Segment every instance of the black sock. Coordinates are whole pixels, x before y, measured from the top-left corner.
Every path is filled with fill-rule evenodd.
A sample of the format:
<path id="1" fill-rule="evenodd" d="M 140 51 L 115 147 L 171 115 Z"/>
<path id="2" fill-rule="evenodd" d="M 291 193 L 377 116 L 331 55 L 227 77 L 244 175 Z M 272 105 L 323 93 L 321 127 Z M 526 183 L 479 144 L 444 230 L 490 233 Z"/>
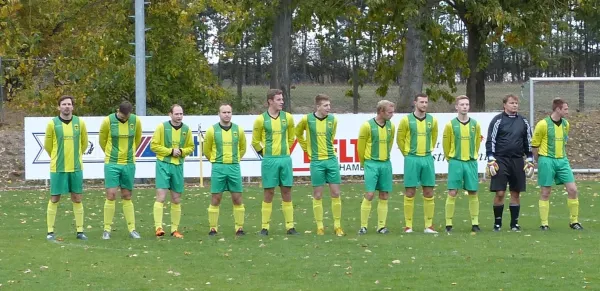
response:
<path id="1" fill-rule="evenodd" d="M 511 217 L 511 227 L 517 225 L 518 223 L 520 209 L 520 205 L 516 204 L 518 205 L 511 205 L 509 206 Z"/>
<path id="2" fill-rule="evenodd" d="M 493 207 L 495 222 L 495 223 L 493 224 L 502 226 L 502 216 L 504 208 L 504 204 L 500 205 L 494 205 Z"/>

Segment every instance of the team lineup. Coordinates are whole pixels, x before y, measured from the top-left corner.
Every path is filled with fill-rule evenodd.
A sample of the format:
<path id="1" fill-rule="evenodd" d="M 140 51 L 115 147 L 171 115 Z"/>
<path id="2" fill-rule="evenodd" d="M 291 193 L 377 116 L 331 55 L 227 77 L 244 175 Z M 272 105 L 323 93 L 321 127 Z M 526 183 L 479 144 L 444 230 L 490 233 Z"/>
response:
<path id="1" fill-rule="evenodd" d="M 568 195 L 567 205 L 570 213 L 568 226 L 575 230 L 583 230 L 578 218 L 579 206 L 577 189 L 566 151 L 570 126 L 567 120 L 568 104 L 558 97 L 551 104 L 552 113 L 537 123 L 533 132 L 527 119 L 518 113 L 519 98 L 513 94 L 503 98 L 504 111 L 492 119 L 484 146 L 487 160 L 486 172 L 491 178 L 489 191 L 496 193 L 493 199 L 494 231 L 501 231 L 507 185 L 509 193 L 510 231 L 519 231 L 520 193 L 526 191 L 526 178 L 532 178 L 537 167 L 537 183 L 540 187 L 539 202 L 540 230 L 549 231 L 549 198 L 552 185 L 564 185 Z M 305 115 L 296 123 L 290 113 L 283 111 L 284 100 L 282 90 L 272 89 L 267 92 L 267 110 L 256 118 L 253 124 L 251 146 L 261 156 L 261 178 L 264 195 L 261 207 L 260 235 L 269 236 L 275 189 L 280 188 L 286 233 L 291 236 L 299 234 L 295 227 L 292 191 L 294 180 L 290 147 L 296 140 L 310 160 L 310 180 L 313 188 L 312 203 L 317 235 L 325 235 L 323 193 L 327 184 L 330 194 L 334 236 L 345 236 L 342 221 L 341 177 L 337 153 L 334 142 L 338 125 L 337 119 L 331 112 L 331 100 L 326 94 L 315 96 L 315 111 Z M 364 122 L 359 129 L 357 147 L 360 164 L 364 169 L 364 195 L 360 208 L 360 236 L 368 233 L 372 202 L 377 191 L 377 220 L 376 233 L 387 234 L 388 199 L 394 190 L 391 153 L 395 142 L 404 158 L 404 224 L 403 233 L 412 233 L 416 191 L 420 187 L 423 197 L 423 231 L 427 234 L 437 234 L 434 224 L 435 201 L 434 197 L 435 171 L 432 153 L 438 137 L 438 123 L 436 118 L 427 112 L 429 97 L 419 93 L 413 100 L 414 111 L 403 117 L 397 126 L 391 123 L 396 107 L 393 102 L 382 100 L 376 104 L 376 116 Z M 74 96 L 61 96 L 58 101 L 59 114 L 47 124 L 43 149 L 50 155 L 50 198 L 47 208 L 47 240 L 56 241 L 54 225 L 61 195 L 71 194 L 77 239 L 88 240 L 84 232 L 83 185 L 83 155 L 88 143 L 88 134 L 84 120 L 73 114 Z M 142 238 L 137 229 L 132 195 L 136 170 L 135 153 L 142 137 L 141 120 L 134 113 L 132 104 L 124 100 L 115 112 L 105 117 L 100 126 L 99 141 L 104 154 L 104 182 L 105 190 L 103 239 L 110 239 L 119 191 L 129 236 L 134 239 Z M 244 190 L 240 165 L 248 143 L 242 126 L 232 122 L 233 108 L 229 103 L 218 107 L 219 122 L 206 129 L 201 151 L 212 165 L 210 189 L 211 197 L 207 210 L 210 236 L 219 235 L 219 211 L 223 192 L 229 192 L 232 198 L 235 236 L 244 236 L 245 209 L 242 196 Z M 149 148 L 156 154 L 156 197 L 153 208 L 155 237 L 165 237 L 163 214 L 165 200 L 170 197 L 171 224 L 169 232 L 173 238 L 184 238 L 179 229 L 182 214 L 181 196 L 184 192 L 184 161 L 195 149 L 191 128 L 183 122 L 184 110 L 175 103 L 169 110 L 170 119 L 156 126 Z M 452 233 L 457 194 L 463 189 L 467 192 L 472 232 L 480 232 L 477 158 L 482 142 L 481 125 L 468 115 L 470 106 L 468 96 L 460 95 L 455 98 L 456 117 L 443 126 L 443 151 L 448 162 L 447 193 L 445 204 L 445 232 Z"/>

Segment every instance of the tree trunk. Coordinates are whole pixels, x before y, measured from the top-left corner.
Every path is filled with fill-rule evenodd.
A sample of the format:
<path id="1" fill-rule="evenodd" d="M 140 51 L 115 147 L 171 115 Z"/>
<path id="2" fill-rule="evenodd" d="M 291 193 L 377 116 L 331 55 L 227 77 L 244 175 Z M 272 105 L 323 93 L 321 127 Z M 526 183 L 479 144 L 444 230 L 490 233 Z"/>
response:
<path id="1" fill-rule="evenodd" d="M 487 34 L 486 32 L 482 31 L 481 25 L 471 24 L 467 24 L 468 37 L 467 54 L 468 61 L 470 72 L 467 80 L 466 93 L 469 98 L 475 101 L 471 108 L 475 111 L 485 111 L 485 69 L 479 69 L 479 62 L 480 58 L 484 52 L 483 47 Z"/>
<path id="2" fill-rule="evenodd" d="M 307 47 L 308 36 L 307 33 L 307 29 L 305 26 L 302 31 L 302 50 L 301 61 L 302 75 L 301 79 L 304 83 L 307 79 L 308 74 L 307 69 L 307 54 L 308 56 Z"/>
<path id="3" fill-rule="evenodd" d="M 293 10 L 292 5 L 292 0 L 280 0 L 277 9 L 278 13 L 275 17 L 275 23 L 272 36 L 272 63 L 271 88 L 276 89 L 281 89 L 283 92 L 283 96 L 285 101 L 284 110 L 291 113 L 292 111 L 290 86 L 291 88 L 290 75 L 291 50 L 292 20 L 292 14 Z"/>
<path id="4" fill-rule="evenodd" d="M 353 113 L 356 114 L 358 113 L 359 99 L 360 98 L 359 93 L 359 56 L 357 48 L 357 41 L 354 37 L 352 44 L 352 74 L 353 96 Z"/>

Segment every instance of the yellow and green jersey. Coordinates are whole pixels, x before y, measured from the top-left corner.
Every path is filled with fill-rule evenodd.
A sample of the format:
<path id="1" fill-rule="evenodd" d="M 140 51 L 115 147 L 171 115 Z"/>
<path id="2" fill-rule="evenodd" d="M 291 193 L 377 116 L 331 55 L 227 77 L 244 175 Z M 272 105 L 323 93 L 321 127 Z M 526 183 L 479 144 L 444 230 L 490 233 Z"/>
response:
<path id="1" fill-rule="evenodd" d="M 232 123 L 230 127 L 224 127 L 219 122 L 207 129 L 203 146 L 203 153 L 211 163 L 232 164 L 236 164 L 240 162 L 246 151 L 246 139 L 244 131 L 241 127 L 234 123 Z"/>
<path id="2" fill-rule="evenodd" d="M 252 138 L 252 147 L 258 152 L 262 152 L 263 157 L 290 156 L 290 148 L 295 140 L 294 129 L 294 123 L 292 114 L 280 110 L 279 116 L 275 117 L 272 117 L 266 112 L 258 116 L 254 123 Z"/>
<path id="3" fill-rule="evenodd" d="M 325 160 L 337 157 L 333 143 L 336 134 L 337 126 L 337 118 L 330 114 L 323 118 L 319 118 L 313 113 L 304 116 L 297 125 L 295 129 L 297 139 L 301 147 L 308 155 L 310 160 Z"/>
<path id="4" fill-rule="evenodd" d="M 398 127 L 397 142 L 399 148 L 404 156 L 412 155 L 413 156 L 426 156 L 430 155 L 437 141 L 438 129 L 437 119 L 428 113 L 423 119 L 417 118 L 413 113 L 405 116 L 401 119 Z"/>
<path id="5" fill-rule="evenodd" d="M 99 130 L 99 138 L 100 146 L 105 154 L 105 163 L 126 165 L 135 163 L 135 153 L 140 143 L 142 134 L 141 120 L 131 113 L 129 119 L 123 122 L 118 119 L 115 114 L 111 114 L 104 119 Z"/>
<path id="6" fill-rule="evenodd" d="M 531 146 L 538 148 L 538 155 L 557 159 L 566 158 L 566 145 L 568 138 L 568 133 L 570 129 L 570 124 L 566 119 L 562 118 L 559 124 L 553 121 L 550 117 L 546 117 L 538 122 L 535 128 Z"/>
<path id="7" fill-rule="evenodd" d="M 358 145 L 358 153 L 361 165 L 367 160 L 384 161 L 390 161 L 390 154 L 393 143 L 395 131 L 394 125 L 388 120 L 383 126 L 378 124 L 373 118 L 361 125 L 359 132 Z"/>
<path id="8" fill-rule="evenodd" d="M 190 155 L 194 150 L 195 147 L 192 136 L 192 132 L 188 126 L 183 123 L 179 126 L 175 127 L 168 121 L 167 121 L 158 125 L 153 135 L 150 147 L 152 151 L 156 154 L 157 159 L 164 162 L 179 165 L 183 164 L 186 156 Z M 172 156 L 172 153 L 175 148 L 181 149 L 181 156 L 177 157 Z"/>
<path id="9" fill-rule="evenodd" d="M 464 161 L 477 160 L 481 141 L 481 129 L 478 122 L 471 118 L 465 123 L 461 122 L 456 117 L 446 124 L 443 134 L 443 150 L 447 160 L 452 159 Z"/>
<path id="10" fill-rule="evenodd" d="M 71 121 L 63 120 L 57 116 L 48 123 L 45 134 L 44 147 L 51 159 L 50 166 L 50 172 L 54 173 L 61 172 L 70 172 L 81 171 L 83 168 L 82 156 L 88 145 L 88 136 L 85 122 L 77 116 L 72 116 Z"/>

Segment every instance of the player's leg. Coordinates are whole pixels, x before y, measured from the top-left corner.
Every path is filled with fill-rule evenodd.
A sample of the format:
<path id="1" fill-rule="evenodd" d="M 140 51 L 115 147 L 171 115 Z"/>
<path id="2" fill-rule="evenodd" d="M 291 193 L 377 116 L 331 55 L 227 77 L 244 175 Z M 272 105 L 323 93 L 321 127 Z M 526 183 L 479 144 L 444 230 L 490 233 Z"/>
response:
<path id="1" fill-rule="evenodd" d="M 275 158 L 264 158 L 261 162 L 261 173 L 262 183 L 264 191 L 264 197 L 261 208 L 262 220 L 261 235 L 268 235 L 270 224 L 272 209 L 272 201 L 274 196 L 275 188 L 279 183 L 279 170 L 280 169 L 276 168 Z"/>
<path id="2" fill-rule="evenodd" d="M 511 165 L 509 177 L 510 202 L 509 206 L 511 218 L 510 226 L 512 231 L 521 231 L 521 228 L 518 222 L 520 214 L 520 193 L 526 191 L 526 178 L 524 168 L 524 160 L 521 158 L 512 158 L 511 161 Z"/>
<path id="3" fill-rule="evenodd" d="M 231 194 L 232 201 L 233 205 L 233 212 L 236 236 L 241 236 L 245 235 L 243 228 L 244 225 L 245 209 L 242 198 L 243 187 L 241 171 L 239 164 L 228 165 L 229 170 L 228 181 L 228 188 Z"/>
<path id="4" fill-rule="evenodd" d="M 134 205 L 132 199 L 132 192 L 134 187 L 135 171 L 135 164 L 130 164 L 122 166 L 122 172 L 120 182 L 122 205 L 123 212 L 126 220 L 129 233 L 131 238 L 137 239 L 141 238 L 140 234 L 136 230 Z"/>
<path id="5" fill-rule="evenodd" d="M 300 234 L 295 230 L 294 221 L 293 204 L 292 200 L 291 191 L 293 184 L 293 170 L 291 157 L 286 157 L 277 159 L 279 163 L 280 172 L 279 181 L 283 203 L 282 208 L 287 231 L 287 234 L 294 235 Z"/>
<path id="6" fill-rule="evenodd" d="M 177 238 L 183 238 L 183 234 L 177 230 L 180 224 L 182 211 L 180 198 L 184 191 L 183 165 L 168 164 L 170 168 L 170 172 L 171 206 L 171 236 Z"/>
<path id="7" fill-rule="evenodd" d="M 404 160 L 404 184 L 405 188 L 404 203 L 404 210 L 405 224 L 404 233 L 413 233 L 414 201 L 416 191 L 416 187 L 420 186 L 419 175 L 420 171 L 421 173 L 420 165 L 417 160 L 417 157 L 411 156 L 406 156 Z"/>
<path id="8" fill-rule="evenodd" d="M 50 191 L 51 197 L 48 203 L 47 208 L 47 240 L 53 241 L 57 238 L 54 233 L 54 229 L 58 206 L 60 199 L 60 195 L 64 193 L 68 193 L 68 182 L 66 178 L 66 173 L 56 172 L 58 173 L 50 173 Z"/>
<path id="9" fill-rule="evenodd" d="M 326 176 L 325 178 L 326 169 L 322 161 L 311 161 L 310 166 L 311 183 L 313 187 L 313 202 L 312 200 L 314 218 L 317 226 L 317 235 L 324 235 L 323 212 L 323 203 L 322 199 L 323 193 L 323 189 L 326 182 Z"/>
<path id="10" fill-rule="evenodd" d="M 71 199 L 73 204 L 73 208 L 74 216 L 76 224 L 77 239 L 83 240 L 87 240 L 87 237 L 84 233 L 84 210 L 82 201 L 83 185 L 83 171 L 75 171 L 77 172 L 68 173 L 69 187 L 69 191 L 71 194 Z"/>
<path id="11" fill-rule="evenodd" d="M 330 192 L 332 204 L 332 214 L 334 222 L 334 233 L 338 236 L 344 236 L 345 234 L 342 228 L 341 223 L 342 208 L 340 188 L 341 181 L 341 177 L 339 163 L 337 158 L 326 160 L 327 165 L 326 166 L 327 170 L 325 175 L 326 177 L 326 181 L 329 185 Z"/>
<path id="12" fill-rule="evenodd" d="M 164 236 L 165 232 L 163 228 L 163 212 L 165 199 L 168 192 L 170 188 L 170 182 L 171 178 L 169 174 L 169 170 L 166 163 L 159 160 L 157 160 L 155 164 L 155 177 L 156 197 L 155 202 L 153 208 L 153 213 L 155 228 L 155 234 L 158 238 Z"/>
<path id="13" fill-rule="evenodd" d="M 219 163 L 212 163 L 210 190 L 211 194 L 211 201 L 209 206 L 207 210 L 208 211 L 209 229 L 209 235 L 213 236 L 218 234 L 218 225 L 220 206 L 221 201 L 222 197 L 222 193 L 227 190 L 227 165 Z"/>
<path id="14" fill-rule="evenodd" d="M 104 164 L 105 187 L 106 189 L 106 198 L 104 206 L 104 229 L 102 239 L 110 239 L 110 235 L 114 217 L 116 205 L 115 201 L 117 193 L 117 188 L 119 187 L 121 174 L 121 165 L 113 164 Z"/>
<path id="15" fill-rule="evenodd" d="M 540 229 L 543 230 L 549 230 L 549 210 L 550 206 L 549 202 L 549 198 L 551 194 L 551 187 L 554 183 L 555 174 L 555 170 L 552 161 L 553 159 L 542 156 L 541 155 L 538 159 L 537 183 L 540 188 L 540 196 L 538 204 L 539 206 L 539 213 L 541 222 Z"/>
<path id="16" fill-rule="evenodd" d="M 453 227 L 453 218 L 455 211 L 456 196 L 458 192 L 457 190 L 462 189 L 464 185 L 463 180 L 463 168 L 461 162 L 457 160 L 451 159 L 448 162 L 448 171 L 447 182 L 448 194 L 445 205 L 445 216 L 446 224 L 445 228 L 447 232 L 451 232 Z"/>
<path id="17" fill-rule="evenodd" d="M 557 164 L 556 169 L 557 174 L 556 177 L 557 184 L 564 184 L 566 190 L 568 194 L 568 199 L 567 204 L 570 214 L 570 221 L 569 225 L 572 229 L 577 230 L 583 230 L 578 218 L 579 211 L 579 207 L 578 192 L 573 173 L 569 163 L 568 159 L 564 158 L 565 159 L 558 159 L 554 162 Z"/>
<path id="18" fill-rule="evenodd" d="M 368 160 L 364 162 L 364 173 L 365 193 L 361 205 L 361 227 L 358 234 L 367 234 L 368 222 L 370 214 L 372 202 L 377 185 L 377 182 L 379 178 L 379 173 L 376 168 L 373 161 Z"/>
<path id="19" fill-rule="evenodd" d="M 495 193 L 493 201 L 494 227 L 493 225 L 494 231 L 500 231 L 502 224 L 502 217 L 504 209 L 504 204 L 506 189 L 508 181 L 507 168 L 507 158 L 498 157 L 496 161 L 498 165 L 498 170 L 496 175 L 491 177 L 490 182 L 490 191 Z"/>
<path id="20" fill-rule="evenodd" d="M 468 191 L 469 205 L 469 209 L 471 220 L 471 228 L 472 232 L 480 232 L 479 223 L 479 201 L 477 193 L 479 187 L 478 168 L 477 161 L 469 161 L 467 162 L 463 162 L 463 166 L 464 188 Z"/>
<path id="21" fill-rule="evenodd" d="M 423 189 L 424 203 L 423 207 L 424 211 L 424 218 L 425 226 L 424 231 L 425 233 L 434 234 L 439 233 L 434 230 L 433 221 L 435 210 L 434 190 L 435 182 L 435 169 L 432 157 L 425 156 L 427 157 L 419 157 L 419 162 L 421 166 L 420 178 L 420 182 Z"/>
<path id="22" fill-rule="evenodd" d="M 391 162 L 379 162 L 377 163 L 379 174 L 379 178 L 377 182 L 377 187 L 376 187 L 379 191 L 378 210 L 377 208 L 378 216 L 378 223 L 377 232 L 381 234 L 389 233 L 387 226 L 388 204 L 389 194 L 393 189 L 393 175 L 392 171 Z"/>

